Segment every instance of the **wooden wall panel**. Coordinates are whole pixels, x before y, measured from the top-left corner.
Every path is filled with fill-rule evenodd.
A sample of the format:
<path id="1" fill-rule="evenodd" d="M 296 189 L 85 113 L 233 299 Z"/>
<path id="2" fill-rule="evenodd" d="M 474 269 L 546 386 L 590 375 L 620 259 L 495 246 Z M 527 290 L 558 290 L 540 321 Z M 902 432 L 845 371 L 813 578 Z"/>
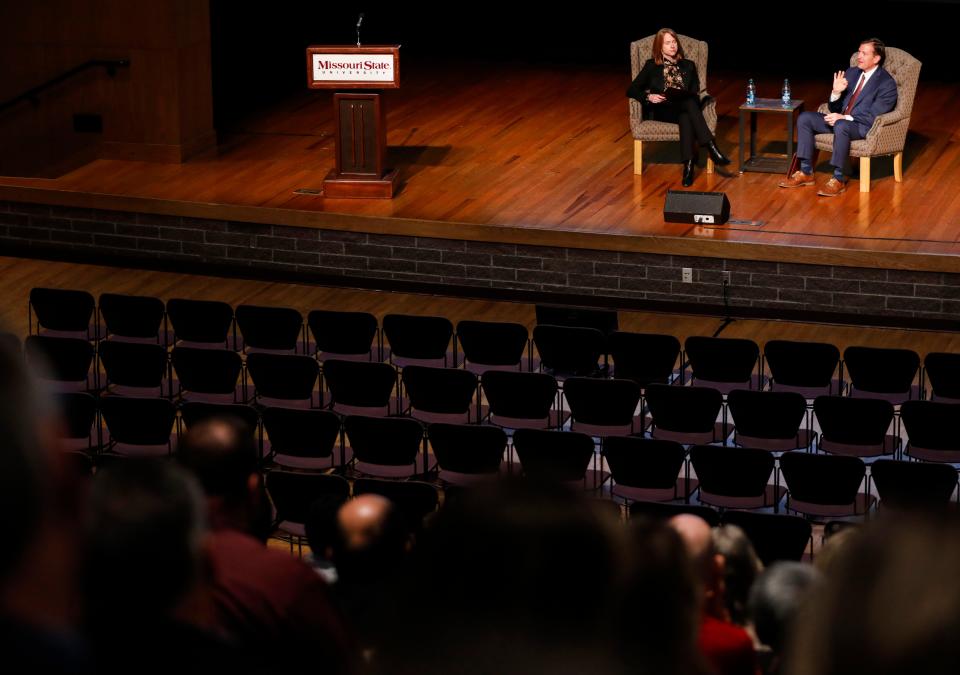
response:
<path id="1" fill-rule="evenodd" d="M 91 70 L 41 94 L 39 106 L 24 102 L 0 115 L 0 145 L 8 164 L 18 156 L 28 164 L 31 153 L 69 152 L 94 142 L 101 157 L 170 162 L 179 162 L 214 145 L 210 59 L 209 6 L 207 0 L 157 0 L 147 3 L 132 3 L 119 0 L 50 0 L 42 2 L 0 8 L 0 56 L 5 67 L 0 75 L 0 101 L 8 99 L 92 58 L 127 58 L 132 64 L 111 78 L 102 70 Z M 72 120 L 74 113 L 97 113 L 103 117 L 103 134 L 79 134 L 73 131 Z"/>

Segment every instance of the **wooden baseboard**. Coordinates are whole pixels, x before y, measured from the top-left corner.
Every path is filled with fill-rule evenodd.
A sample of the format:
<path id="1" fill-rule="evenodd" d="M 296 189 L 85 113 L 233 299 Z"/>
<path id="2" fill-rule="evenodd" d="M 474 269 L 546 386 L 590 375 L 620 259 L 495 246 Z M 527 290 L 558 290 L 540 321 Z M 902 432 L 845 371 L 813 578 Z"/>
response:
<path id="1" fill-rule="evenodd" d="M 370 179 L 350 177 L 339 174 L 334 170 L 330 171 L 324 181 L 324 196 L 328 198 L 342 198 L 391 199 L 395 192 L 399 176 L 398 171 L 394 169 L 385 174 L 383 178 L 378 179 L 374 178 Z"/>

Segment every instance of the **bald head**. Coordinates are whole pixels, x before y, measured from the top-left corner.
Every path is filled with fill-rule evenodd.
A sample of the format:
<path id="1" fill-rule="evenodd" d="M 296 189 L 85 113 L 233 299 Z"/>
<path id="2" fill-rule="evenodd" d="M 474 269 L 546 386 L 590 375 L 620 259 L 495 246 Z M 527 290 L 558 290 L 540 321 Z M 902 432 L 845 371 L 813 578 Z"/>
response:
<path id="1" fill-rule="evenodd" d="M 207 495 L 233 500 L 244 500 L 248 491 L 249 476 L 257 472 L 257 452 L 252 436 L 242 423 L 231 418 L 214 418 L 197 422 L 191 426 L 178 447 L 179 459 L 200 481 Z"/>
<path id="2" fill-rule="evenodd" d="M 362 494 L 348 501 L 340 508 L 337 519 L 346 550 L 359 550 L 367 548 L 380 537 L 393 509 L 392 503 L 384 497 L 376 494 Z"/>
<path id="3" fill-rule="evenodd" d="M 724 558 L 716 550 L 710 525 L 700 517 L 688 514 L 674 516 L 668 524 L 679 534 L 699 576 L 702 583 L 706 613 L 728 621 L 729 616 L 724 605 Z"/>
<path id="4" fill-rule="evenodd" d="M 706 521 L 697 516 L 689 514 L 680 514 L 670 519 L 669 524 L 680 536 L 689 555 L 698 565 L 712 559 L 716 552 L 714 546 L 711 527 Z"/>

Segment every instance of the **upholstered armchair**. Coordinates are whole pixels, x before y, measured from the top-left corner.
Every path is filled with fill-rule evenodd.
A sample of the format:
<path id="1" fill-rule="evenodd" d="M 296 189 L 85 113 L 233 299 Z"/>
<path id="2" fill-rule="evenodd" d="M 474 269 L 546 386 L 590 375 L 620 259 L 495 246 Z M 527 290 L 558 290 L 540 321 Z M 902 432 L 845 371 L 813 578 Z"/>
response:
<path id="1" fill-rule="evenodd" d="M 642 173 L 642 157 L 643 141 L 679 141 L 679 126 L 673 123 L 650 120 L 644 120 L 641 103 L 629 98 L 630 124 L 634 140 L 634 173 L 638 175 Z M 700 84 L 700 98 L 706 97 L 708 43 L 683 35 L 677 35 L 686 58 L 695 63 Z M 652 35 L 631 43 L 630 49 L 631 57 L 632 78 L 636 78 L 646 61 L 651 57 L 652 47 L 655 36 Z M 711 132 L 715 132 L 717 122 L 716 103 L 712 98 L 703 108 L 704 118 Z M 714 168 L 713 161 L 708 157 L 706 173 L 713 173 Z"/>
<path id="2" fill-rule="evenodd" d="M 911 114 L 922 63 L 902 49 L 887 47 L 884 67 L 895 80 L 898 92 L 898 100 L 895 109 L 888 113 L 878 116 L 864 139 L 851 141 L 850 157 L 860 158 L 860 192 L 870 192 L 870 161 L 872 157 L 893 155 L 894 178 L 896 182 L 902 182 L 902 159 Z M 816 135 L 815 139 L 817 151 L 832 152 L 834 135 L 831 133 Z M 828 104 L 822 104 L 818 110 L 822 113 L 829 113 Z M 851 58 L 851 66 L 856 66 L 856 52 Z"/>

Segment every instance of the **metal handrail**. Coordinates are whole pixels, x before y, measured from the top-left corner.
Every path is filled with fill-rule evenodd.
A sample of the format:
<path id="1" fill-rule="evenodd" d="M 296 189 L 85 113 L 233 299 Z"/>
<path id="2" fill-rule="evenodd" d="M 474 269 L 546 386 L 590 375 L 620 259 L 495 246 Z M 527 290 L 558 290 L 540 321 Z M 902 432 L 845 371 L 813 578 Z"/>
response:
<path id="1" fill-rule="evenodd" d="M 30 101 L 35 104 L 39 103 L 38 97 L 40 93 L 90 68 L 101 67 L 105 68 L 108 75 L 112 77 L 116 74 L 117 69 L 123 67 L 129 67 L 130 63 L 129 59 L 91 59 L 11 99 L 0 104 L 0 112 L 23 101 Z"/>

